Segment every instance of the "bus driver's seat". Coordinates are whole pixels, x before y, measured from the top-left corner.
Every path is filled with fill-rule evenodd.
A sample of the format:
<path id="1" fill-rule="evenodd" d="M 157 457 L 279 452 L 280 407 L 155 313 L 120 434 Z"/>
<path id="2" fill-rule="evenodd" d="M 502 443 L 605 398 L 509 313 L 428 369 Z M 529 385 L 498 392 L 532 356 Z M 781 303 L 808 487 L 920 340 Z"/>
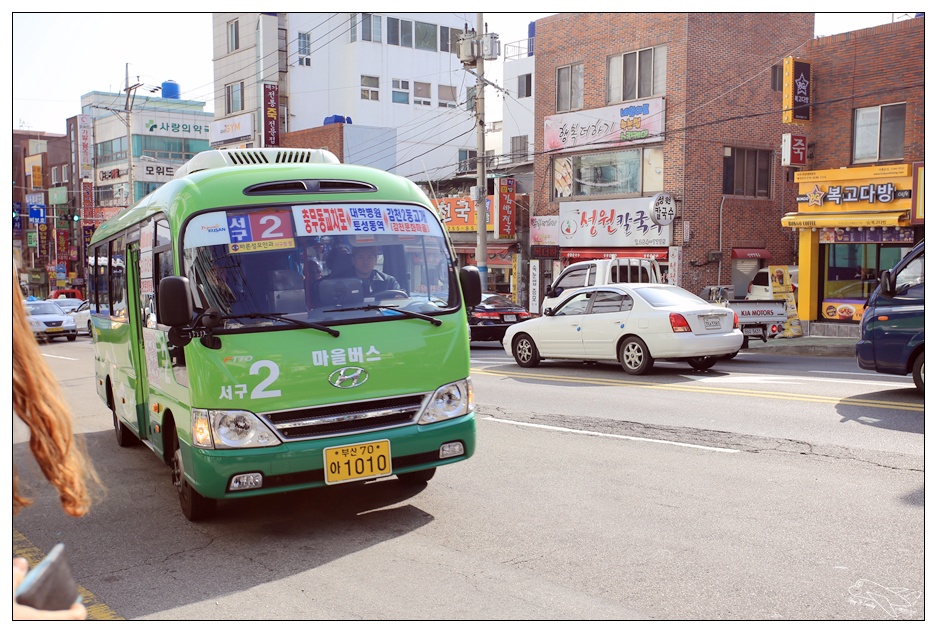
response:
<path id="1" fill-rule="evenodd" d="M 268 286 L 270 290 L 268 294 L 268 303 L 274 313 L 290 313 L 306 311 L 304 281 L 301 273 L 292 269 L 281 269 L 268 272 Z"/>

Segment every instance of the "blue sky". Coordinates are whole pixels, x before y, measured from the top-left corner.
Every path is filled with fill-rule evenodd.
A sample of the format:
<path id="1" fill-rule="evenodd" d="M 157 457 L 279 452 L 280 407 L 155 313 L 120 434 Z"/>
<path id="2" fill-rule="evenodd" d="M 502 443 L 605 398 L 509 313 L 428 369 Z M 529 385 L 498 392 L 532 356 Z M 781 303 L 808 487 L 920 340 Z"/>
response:
<path id="1" fill-rule="evenodd" d="M 65 119 L 80 113 L 80 95 L 94 91 L 120 92 L 129 71 L 131 83 L 143 83 L 137 94 L 143 94 L 170 79 L 180 83 L 181 98 L 205 101 L 207 111 L 214 111 L 213 88 L 211 13 L 13 13 L 13 79 L 12 128 L 64 134 Z M 899 13 L 816 13 L 816 35 L 829 35 L 890 22 L 913 14 Z M 484 13 L 489 32 L 499 33 L 502 45 L 526 38 L 528 22 L 550 13 Z M 486 62 L 485 77 L 498 84 L 500 73 L 499 62 Z"/>

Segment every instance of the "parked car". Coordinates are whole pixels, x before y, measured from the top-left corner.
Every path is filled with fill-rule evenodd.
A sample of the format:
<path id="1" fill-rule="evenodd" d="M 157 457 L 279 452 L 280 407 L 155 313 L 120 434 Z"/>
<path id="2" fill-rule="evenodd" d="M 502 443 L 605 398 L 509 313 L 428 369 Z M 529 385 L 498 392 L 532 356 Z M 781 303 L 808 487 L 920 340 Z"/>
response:
<path id="1" fill-rule="evenodd" d="M 748 287 L 746 299 L 752 300 L 775 299 L 774 295 L 769 270 L 769 268 L 761 268 L 755 275 Z M 795 298 L 798 294 L 798 266 L 787 266 Z"/>
<path id="2" fill-rule="evenodd" d="M 65 298 L 72 298 L 76 299 L 83 300 L 83 296 L 80 290 L 76 289 L 57 289 L 52 291 L 49 297 L 50 299 Z"/>
<path id="3" fill-rule="evenodd" d="M 90 336 L 92 333 L 92 327 L 90 313 L 90 305 L 89 301 L 83 301 L 74 312 L 71 313 L 75 321 L 76 326 L 78 333 L 86 333 Z"/>
<path id="4" fill-rule="evenodd" d="M 665 284 L 611 284 L 578 290 L 556 308 L 546 310 L 544 316 L 509 326 L 503 340 L 504 349 L 521 367 L 535 367 L 543 359 L 569 359 L 618 361 L 627 373 L 637 376 L 646 373 L 656 360 L 685 361 L 695 370 L 709 369 L 720 359 L 736 353 L 742 347 L 743 335 L 739 328 L 737 315 L 731 309 L 710 303 L 682 288 Z"/>
<path id="5" fill-rule="evenodd" d="M 64 337 L 71 341 L 75 340 L 77 336 L 77 331 L 74 318 L 66 314 L 56 302 L 40 300 L 32 301 L 27 300 L 23 302 L 34 334 L 40 339 L 50 340 L 59 337 Z"/>
<path id="6" fill-rule="evenodd" d="M 510 325 L 530 319 L 531 315 L 527 309 L 502 295 L 491 293 L 482 293 L 482 302 L 468 309 L 468 317 L 470 328 L 471 341 L 491 341 L 500 342 L 503 338 L 505 332 Z"/>
<path id="7" fill-rule="evenodd" d="M 861 369 L 888 374 L 904 375 L 911 373 L 916 387 L 922 395 L 925 391 L 924 375 L 925 349 L 925 290 L 924 241 L 920 241 L 891 269 L 882 272 L 879 285 L 868 300 L 860 322 L 861 339 L 856 345 L 857 364 Z"/>

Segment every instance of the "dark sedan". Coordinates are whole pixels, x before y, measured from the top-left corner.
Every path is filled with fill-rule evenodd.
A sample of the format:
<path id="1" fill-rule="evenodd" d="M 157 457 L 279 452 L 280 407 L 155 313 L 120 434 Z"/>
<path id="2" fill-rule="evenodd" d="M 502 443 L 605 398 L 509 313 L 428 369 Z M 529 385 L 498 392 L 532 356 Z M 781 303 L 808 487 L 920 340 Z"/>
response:
<path id="1" fill-rule="evenodd" d="M 472 341 L 487 341 L 500 342 L 503 338 L 506 329 L 511 325 L 531 318 L 530 313 L 522 306 L 499 294 L 483 293 L 481 303 L 469 309 L 468 316 Z"/>

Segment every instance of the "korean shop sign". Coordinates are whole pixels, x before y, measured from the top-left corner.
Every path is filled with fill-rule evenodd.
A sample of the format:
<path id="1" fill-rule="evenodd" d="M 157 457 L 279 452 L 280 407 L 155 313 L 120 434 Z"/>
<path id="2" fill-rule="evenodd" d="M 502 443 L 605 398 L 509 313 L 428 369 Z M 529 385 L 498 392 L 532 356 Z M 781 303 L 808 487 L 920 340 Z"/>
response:
<path id="1" fill-rule="evenodd" d="M 559 246 L 566 247 L 666 247 L 672 244 L 672 225 L 654 224 L 649 213 L 650 197 L 559 203 Z"/>
<path id="2" fill-rule="evenodd" d="M 897 211 L 910 209 L 913 183 L 909 165 L 892 165 L 881 167 L 865 167 L 802 172 L 795 174 L 795 181 L 799 183 L 799 193 L 797 197 L 798 211 L 812 213 L 825 211 L 832 212 L 865 211 Z"/>
<path id="3" fill-rule="evenodd" d="M 792 57 L 787 57 L 783 59 L 782 122 L 786 123 L 803 124 L 811 121 L 812 84 L 810 62 Z"/>
<path id="4" fill-rule="evenodd" d="M 278 84 L 263 84 L 263 96 L 264 100 L 263 111 L 263 147 L 279 147 L 279 89 Z"/>
<path id="5" fill-rule="evenodd" d="M 591 146 L 612 147 L 635 143 L 661 142 L 664 129 L 665 103 L 662 97 L 632 101 L 617 105 L 585 111 L 563 113 L 545 117 L 544 125 L 545 129 L 544 138 L 546 151 L 557 151 L 576 150 Z"/>
<path id="6" fill-rule="evenodd" d="M 476 232 L 478 225 L 475 200 L 469 197 L 448 197 L 433 200 L 439 214 L 440 219 L 445 229 L 450 232 Z M 494 230 L 493 218 L 490 211 L 493 200 L 491 196 L 486 196 L 486 229 L 488 233 Z"/>

